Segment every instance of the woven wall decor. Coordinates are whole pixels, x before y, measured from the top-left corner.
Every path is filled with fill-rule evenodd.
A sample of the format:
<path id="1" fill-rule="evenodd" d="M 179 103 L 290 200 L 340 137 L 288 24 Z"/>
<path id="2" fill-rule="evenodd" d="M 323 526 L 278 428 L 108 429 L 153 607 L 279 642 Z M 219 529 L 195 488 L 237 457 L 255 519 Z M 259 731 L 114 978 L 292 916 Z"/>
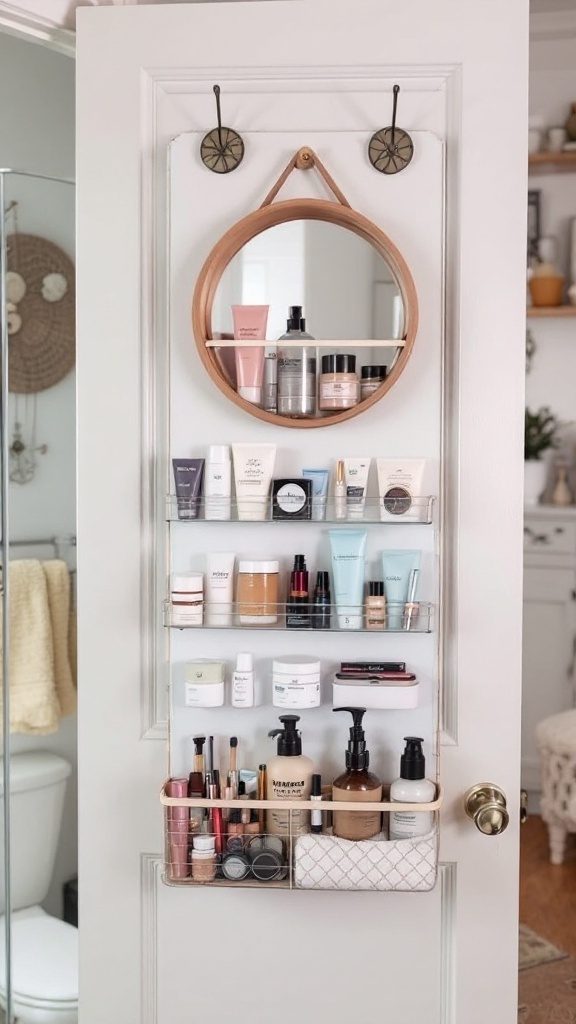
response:
<path id="1" fill-rule="evenodd" d="M 8 270 L 6 283 L 9 345 L 9 391 L 17 393 L 34 393 L 52 387 L 71 371 L 75 362 L 75 272 L 73 262 L 58 246 L 40 237 L 16 232 L 7 236 Z"/>

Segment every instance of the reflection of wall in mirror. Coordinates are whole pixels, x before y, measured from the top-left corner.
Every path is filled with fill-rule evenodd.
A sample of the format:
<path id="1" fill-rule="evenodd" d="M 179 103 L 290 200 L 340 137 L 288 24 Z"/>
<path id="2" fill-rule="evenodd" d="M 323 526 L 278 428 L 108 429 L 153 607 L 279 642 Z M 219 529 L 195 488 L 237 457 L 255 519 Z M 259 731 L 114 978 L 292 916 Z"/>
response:
<path id="1" fill-rule="evenodd" d="M 305 313 L 309 332 L 316 338 L 333 339 L 359 339 L 371 337 L 372 248 L 359 236 L 349 230 L 324 222 L 311 220 L 306 222 L 305 247 L 306 278 L 305 285 Z"/>
<path id="2" fill-rule="evenodd" d="M 249 241 L 227 266 L 216 291 L 212 319 L 213 329 L 222 332 L 232 332 L 231 304 L 236 303 L 256 305 L 266 304 L 270 306 L 267 327 L 267 339 L 275 339 L 285 332 L 289 305 L 304 304 L 304 278 L 303 253 L 304 221 L 293 221 L 281 224 L 261 233 Z"/>

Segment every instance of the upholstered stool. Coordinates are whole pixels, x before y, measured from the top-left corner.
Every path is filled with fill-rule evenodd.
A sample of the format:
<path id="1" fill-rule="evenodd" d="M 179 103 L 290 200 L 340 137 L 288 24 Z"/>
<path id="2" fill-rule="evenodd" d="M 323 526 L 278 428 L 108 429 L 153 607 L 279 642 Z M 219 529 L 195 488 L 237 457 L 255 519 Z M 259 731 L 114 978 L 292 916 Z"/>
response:
<path id="1" fill-rule="evenodd" d="M 551 863 L 559 865 L 563 862 L 567 836 L 569 832 L 576 832 L 576 709 L 555 714 L 543 720 L 537 725 L 535 734 L 542 760 L 542 782 L 541 815 L 548 826 Z"/>

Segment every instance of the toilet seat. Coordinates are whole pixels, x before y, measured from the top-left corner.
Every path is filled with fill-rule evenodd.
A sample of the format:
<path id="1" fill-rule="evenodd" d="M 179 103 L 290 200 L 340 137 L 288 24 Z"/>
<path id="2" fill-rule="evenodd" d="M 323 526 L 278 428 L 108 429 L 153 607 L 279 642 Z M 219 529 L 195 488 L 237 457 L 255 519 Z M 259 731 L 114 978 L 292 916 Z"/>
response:
<path id="1" fill-rule="evenodd" d="M 12 988 L 14 1014 L 26 1024 L 77 1024 L 78 1014 L 78 933 L 76 928 L 47 914 L 41 907 L 37 906 L 12 913 Z M 5 940 L 2 926 L 3 914 L 0 918 L 0 1002 L 5 1003 L 5 966 L 3 952 Z"/>

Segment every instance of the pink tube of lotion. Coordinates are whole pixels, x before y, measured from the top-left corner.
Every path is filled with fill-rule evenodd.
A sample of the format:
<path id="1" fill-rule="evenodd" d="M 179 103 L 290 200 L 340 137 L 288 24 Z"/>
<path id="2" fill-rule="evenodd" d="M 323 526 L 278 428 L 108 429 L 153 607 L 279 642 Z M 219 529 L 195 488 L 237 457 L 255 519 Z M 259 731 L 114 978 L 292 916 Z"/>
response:
<path id="1" fill-rule="evenodd" d="M 235 355 L 237 382 L 237 391 L 239 396 L 256 405 L 261 406 L 262 402 L 262 387 L 265 355 L 264 346 L 237 346 L 235 350 Z M 245 342 L 253 340 L 265 341 L 267 321 L 269 305 L 232 305 L 235 340 Z"/>

